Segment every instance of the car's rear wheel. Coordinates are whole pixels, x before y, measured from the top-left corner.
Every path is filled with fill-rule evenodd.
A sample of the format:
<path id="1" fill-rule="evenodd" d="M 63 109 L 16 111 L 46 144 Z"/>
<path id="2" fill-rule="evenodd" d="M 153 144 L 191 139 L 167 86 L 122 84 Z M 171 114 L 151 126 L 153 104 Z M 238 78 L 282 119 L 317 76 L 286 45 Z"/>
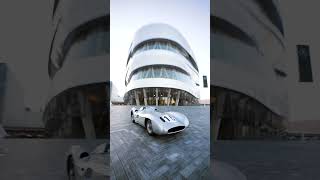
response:
<path id="1" fill-rule="evenodd" d="M 153 128 L 152 129 L 152 124 L 151 120 L 147 119 L 146 126 L 147 131 L 149 135 L 154 135 Z"/>
<path id="2" fill-rule="evenodd" d="M 68 179 L 71 180 L 76 180 L 75 171 L 75 169 L 73 159 L 74 158 L 70 157 L 68 158 L 67 167 Z"/>

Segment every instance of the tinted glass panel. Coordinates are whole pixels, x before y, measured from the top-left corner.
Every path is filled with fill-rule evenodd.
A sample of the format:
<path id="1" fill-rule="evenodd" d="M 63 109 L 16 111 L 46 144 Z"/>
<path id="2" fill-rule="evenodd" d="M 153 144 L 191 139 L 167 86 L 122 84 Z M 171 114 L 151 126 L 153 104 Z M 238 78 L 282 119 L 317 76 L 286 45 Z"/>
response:
<path id="1" fill-rule="evenodd" d="M 311 82 L 313 81 L 312 70 L 310 58 L 310 53 L 309 46 L 305 45 L 297 45 L 297 49 L 299 65 L 300 81 L 301 82 Z"/>
<path id="2" fill-rule="evenodd" d="M 107 49 L 109 49 L 108 45 L 108 41 L 107 36 L 108 38 L 108 33 L 105 29 L 99 28 L 101 29 L 96 29 L 96 30 L 86 34 L 81 34 L 78 41 L 76 41 L 70 49 L 67 55 L 67 58 L 72 58 L 85 57 L 96 56 L 100 55 L 107 54 Z"/>
<path id="3" fill-rule="evenodd" d="M 127 64 L 128 63 L 131 57 L 144 51 L 150 50 L 157 49 L 167 50 L 183 56 L 189 61 L 194 68 L 198 71 L 198 69 L 197 65 L 193 59 L 186 50 L 176 43 L 169 40 L 158 39 L 156 40 L 152 40 L 144 42 L 136 46 L 134 49 L 130 54 L 128 60 Z"/>
<path id="4" fill-rule="evenodd" d="M 279 13 L 276 7 L 276 4 L 271 0 L 255 0 L 255 1 L 263 11 L 270 20 L 279 30 L 282 34 L 283 36 L 284 34 L 284 30 L 282 21 Z"/>
<path id="5" fill-rule="evenodd" d="M 129 79 L 129 83 L 131 80 L 135 80 L 149 78 L 165 78 L 177 80 L 185 82 L 189 82 L 192 81 L 189 75 L 182 71 L 173 67 L 167 67 L 151 66 L 147 66 L 149 67 L 142 68 L 133 73 Z"/>
<path id="6" fill-rule="evenodd" d="M 207 76 L 203 76 L 203 85 L 206 89 L 208 87 L 207 80 Z"/>
<path id="7" fill-rule="evenodd" d="M 249 35 L 239 28 L 231 23 L 225 20 L 215 16 L 211 16 L 210 20 L 211 26 L 211 30 L 214 32 L 219 32 L 225 34 L 230 37 L 234 39 L 236 39 L 250 46 L 258 48 L 257 47 L 259 46 L 257 44 Z"/>

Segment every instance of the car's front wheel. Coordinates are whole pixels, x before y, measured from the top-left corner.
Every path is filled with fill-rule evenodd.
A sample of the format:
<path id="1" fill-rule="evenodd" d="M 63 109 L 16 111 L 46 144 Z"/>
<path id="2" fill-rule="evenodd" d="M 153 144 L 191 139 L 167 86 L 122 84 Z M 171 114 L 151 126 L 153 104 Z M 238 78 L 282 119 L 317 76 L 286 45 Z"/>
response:
<path id="1" fill-rule="evenodd" d="M 134 116 L 132 112 L 131 114 L 131 119 L 133 123 L 135 123 Z"/>
<path id="2" fill-rule="evenodd" d="M 71 180 L 76 180 L 75 171 L 75 169 L 73 159 L 74 158 L 70 157 L 68 158 L 67 167 L 67 171 L 68 179 Z"/>
<path id="3" fill-rule="evenodd" d="M 152 129 L 152 124 L 151 120 L 147 119 L 146 126 L 147 131 L 149 135 L 154 135 L 153 128 Z"/>

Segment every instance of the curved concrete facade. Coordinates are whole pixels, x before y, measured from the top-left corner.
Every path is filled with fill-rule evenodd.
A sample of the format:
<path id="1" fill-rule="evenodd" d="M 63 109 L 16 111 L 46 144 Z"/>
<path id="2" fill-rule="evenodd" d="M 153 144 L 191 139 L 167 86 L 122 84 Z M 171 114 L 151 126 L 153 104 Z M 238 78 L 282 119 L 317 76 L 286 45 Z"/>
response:
<path id="1" fill-rule="evenodd" d="M 274 0 L 270 1 L 241 0 L 239 1 L 225 0 L 223 1 L 214 1 L 211 5 L 211 60 L 212 84 L 220 95 L 215 94 L 213 98 L 219 102 L 220 110 L 228 106 L 232 109 L 244 109 L 236 117 L 232 117 L 233 121 L 243 121 L 246 127 L 251 128 L 255 122 L 260 123 L 259 116 L 270 120 L 261 120 L 262 124 L 268 121 L 272 124 L 275 120 L 279 122 L 287 118 L 288 114 L 287 70 L 285 59 L 286 44 L 284 31 L 280 12 L 278 2 Z M 253 115 L 258 117 L 249 118 L 242 114 L 248 113 L 253 111 Z M 224 110 L 219 111 L 215 113 L 222 114 Z"/>
<path id="2" fill-rule="evenodd" d="M 108 74 L 106 70 L 108 67 L 108 62 L 104 59 L 109 58 L 109 38 L 109 14 L 107 16 L 108 2 L 104 0 L 97 0 L 90 2 L 85 0 L 75 1 L 64 1 L 56 0 L 54 6 L 54 11 L 52 16 L 53 26 L 52 38 L 49 57 L 48 70 L 49 75 L 52 80 L 52 84 L 51 88 L 50 97 L 53 97 L 65 90 L 73 87 L 95 83 L 105 83 L 107 80 Z M 86 50 L 90 51 L 90 46 L 94 46 L 94 44 L 90 45 L 88 41 L 88 47 L 81 47 L 79 42 L 81 37 L 90 38 L 90 33 L 94 34 L 96 32 L 100 32 L 99 36 L 93 38 L 100 38 L 101 43 L 105 42 L 101 45 L 103 49 L 98 53 L 94 52 L 85 54 L 81 54 Z M 77 54 L 69 55 L 71 51 L 76 48 Z M 93 72 L 92 69 L 96 69 Z"/>
<path id="3" fill-rule="evenodd" d="M 137 31 L 130 47 L 129 54 L 127 62 L 125 82 L 126 85 L 125 102 L 131 104 L 160 105 L 190 105 L 198 103 L 199 96 L 199 70 L 192 51 L 189 45 L 182 35 L 174 28 L 166 24 L 157 23 L 144 26 Z"/>
<path id="4" fill-rule="evenodd" d="M 110 24 L 109 5 L 108 1 L 102 0 L 87 1 L 85 0 L 70 0 L 66 1 L 56 0 L 53 2 L 52 23 L 52 39 L 50 43 L 50 48 L 48 60 L 48 74 L 51 80 L 51 85 L 49 91 L 49 95 L 47 104 L 45 108 L 44 121 L 46 127 L 53 137 L 87 137 L 91 138 L 108 136 L 108 124 L 106 114 L 107 89 L 109 77 L 108 69 L 109 69 L 109 40 Z"/>

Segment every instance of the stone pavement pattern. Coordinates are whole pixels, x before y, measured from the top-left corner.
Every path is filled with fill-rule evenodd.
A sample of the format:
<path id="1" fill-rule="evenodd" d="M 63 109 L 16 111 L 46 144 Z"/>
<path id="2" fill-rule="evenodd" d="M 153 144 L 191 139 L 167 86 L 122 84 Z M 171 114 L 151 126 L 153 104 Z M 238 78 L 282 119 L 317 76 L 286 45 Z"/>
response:
<path id="1" fill-rule="evenodd" d="M 90 151 L 94 149 L 98 145 L 106 142 L 106 140 L 82 140 L 60 139 L 0 139 L 0 180 L 63 180 L 67 179 L 66 166 L 66 155 L 71 145 L 80 145 L 86 149 Z"/>
<path id="2" fill-rule="evenodd" d="M 110 120 L 111 132 L 110 136 L 111 146 L 111 164 L 112 170 L 111 179 L 198 179 L 208 175 L 209 170 L 210 158 L 210 116 L 209 107 L 203 107 L 199 106 L 191 107 L 157 107 L 161 111 L 177 111 L 183 113 L 189 118 L 190 124 L 189 128 L 180 133 L 164 136 L 149 136 L 144 128 L 131 122 L 130 115 L 131 106 L 111 106 Z"/>
<path id="3" fill-rule="evenodd" d="M 211 161 L 210 168 L 211 179 L 216 180 L 247 180 L 246 176 L 239 170 L 233 166 L 232 166 L 229 164 L 222 162 L 221 162 L 217 160 L 213 160 L 215 161 Z"/>
<path id="4" fill-rule="evenodd" d="M 320 180 L 320 141 L 309 141 L 305 142 L 295 141 L 220 141 L 214 144 L 214 151 L 213 156 L 215 160 L 221 161 L 238 169 L 246 176 L 248 180 Z"/>

